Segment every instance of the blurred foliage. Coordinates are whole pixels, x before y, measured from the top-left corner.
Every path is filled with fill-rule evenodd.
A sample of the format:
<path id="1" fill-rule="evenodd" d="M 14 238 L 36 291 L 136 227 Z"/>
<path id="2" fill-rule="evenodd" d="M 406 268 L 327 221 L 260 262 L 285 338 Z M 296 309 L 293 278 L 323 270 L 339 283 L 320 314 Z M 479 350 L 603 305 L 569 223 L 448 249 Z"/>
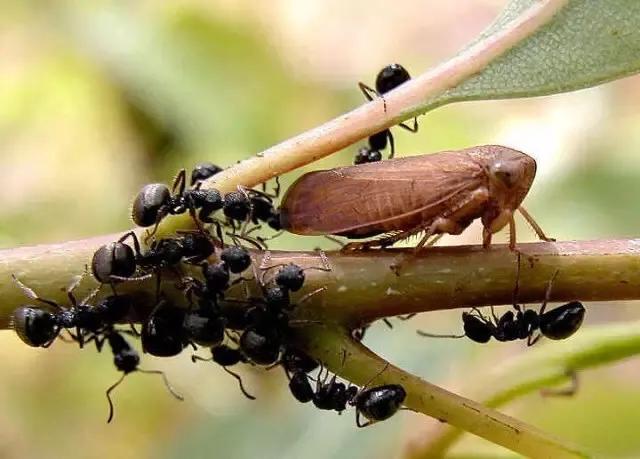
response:
<path id="1" fill-rule="evenodd" d="M 263 4 L 238 0 L 177 2 L 25 2 L 5 0 L 0 6 L 0 199 L 0 247 L 78 238 L 128 229 L 129 198 L 147 181 L 169 181 L 178 169 L 206 159 L 227 166 L 363 102 L 355 82 L 373 82 L 377 68 L 396 60 L 416 74 L 473 38 L 502 5 L 493 0 L 469 0 L 429 4 L 429 27 L 425 28 L 424 1 L 408 0 L 393 5 L 382 0 L 345 2 L 310 0 L 299 4 L 280 0 Z M 4 373 L 0 393 L 0 454 L 4 457 L 280 457 L 389 457 L 400 454 L 406 437 L 419 436 L 427 419 L 405 412 L 373 428 L 357 430 L 351 411 L 340 417 L 295 403 L 287 393 L 284 375 L 278 371 L 256 377 L 258 371 L 244 370 L 245 383 L 260 396 L 256 403 L 244 399 L 231 378 L 216 366 L 192 365 L 187 355 L 167 361 L 145 357 L 143 368 L 163 369 L 187 401 L 179 404 L 166 394 L 160 379 L 133 373 L 115 393 L 116 419 L 106 427 L 107 404 L 103 392 L 118 377 L 109 356 L 56 343 L 51 350 L 26 349 L 11 333 L 2 333 L 0 347 Z M 534 155 L 540 172 L 526 204 L 548 233 L 559 238 L 635 236 L 640 223 L 634 198 L 640 182 L 639 79 L 633 78 L 591 90 L 543 99 L 471 103 L 442 108 L 421 118 L 421 131 L 413 136 L 397 130 L 396 143 L 400 154 L 412 154 L 486 143 L 502 143 Z M 639 395 L 637 361 L 584 375 L 584 389 L 572 400 L 543 400 L 533 395 L 512 408 L 518 417 L 617 457 L 638 455 L 640 448 L 631 431 L 639 418 L 633 407 Z M 494 365 L 525 350 L 520 343 L 478 346 L 465 342 L 421 339 L 412 334 L 415 328 L 458 330 L 459 312 L 430 314 L 390 330 L 375 324 L 366 342 L 398 365 L 435 382 L 468 377 L 469 361 Z M 285 189 L 303 171 L 351 163 L 355 147 L 281 179 Z M 286 236 L 274 241 L 273 247 L 294 249 L 333 246 L 326 240 Z M 456 238 L 445 238 L 442 244 L 478 242 L 477 227 Z M 590 309 L 586 322 L 605 320 L 611 308 Z M 640 317 L 637 308 L 615 309 L 617 321 Z M 460 448 L 473 447 L 479 440 L 467 439 Z M 532 238 L 522 224 L 522 239 Z"/>

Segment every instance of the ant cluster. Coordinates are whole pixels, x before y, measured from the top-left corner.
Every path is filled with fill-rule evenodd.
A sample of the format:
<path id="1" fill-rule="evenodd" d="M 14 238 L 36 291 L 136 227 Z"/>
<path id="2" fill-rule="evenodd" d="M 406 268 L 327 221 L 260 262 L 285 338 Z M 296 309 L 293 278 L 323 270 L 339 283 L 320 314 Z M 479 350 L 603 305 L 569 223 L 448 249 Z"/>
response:
<path id="1" fill-rule="evenodd" d="M 362 92 L 368 101 L 374 100 L 374 98 L 379 97 L 383 99 L 384 109 L 386 112 L 386 102 L 383 95 L 411 79 L 409 72 L 400 64 L 395 63 L 386 66 L 380 70 L 376 78 L 374 89 L 359 81 L 359 87 Z M 390 153 L 388 158 L 391 159 L 395 156 L 395 149 L 394 138 L 390 129 L 385 129 L 374 134 L 368 138 L 368 145 L 360 148 L 354 158 L 354 164 L 357 165 L 367 163 L 382 161 L 382 150 L 384 150 L 389 146 Z M 397 125 L 408 131 L 414 133 L 418 131 L 417 117 L 413 119 L 413 127 L 403 123 Z"/>
<path id="2" fill-rule="evenodd" d="M 140 355 L 129 341 L 129 337 L 140 339 L 142 352 L 159 357 L 174 357 L 188 349 L 209 348 L 211 357 L 192 354 L 192 362 L 207 361 L 215 363 L 237 380 L 241 391 L 248 399 L 256 399 L 246 389 L 240 376 L 230 368 L 242 364 L 269 368 L 281 365 L 287 375 L 292 395 L 301 402 L 313 401 L 319 409 L 344 411 L 348 405 L 355 407 L 358 427 L 386 419 L 400 408 L 405 397 L 404 388 L 396 385 L 357 388 L 337 381 L 326 372 L 322 380 L 319 375 L 313 390 L 307 373 L 324 366 L 288 343 L 292 328 L 308 322 L 294 319 L 295 308 L 323 290 L 319 289 L 294 300 L 292 294 L 303 289 L 307 270 L 332 270 L 323 252 L 319 253 L 323 266 L 303 268 L 293 263 L 268 265 L 271 252 L 265 252 L 260 266 L 256 266 L 249 250 L 240 244 L 246 242 L 259 249 L 265 248 L 265 240 L 250 235 L 261 221 L 279 230 L 279 215 L 273 204 L 273 197 L 264 192 L 242 188 L 223 196 L 215 189 L 201 189 L 202 181 L 219 172 L 221 168 L 209 163 L 199 165 L 192 171 L 190 188 L 186 187 L 186 171 L 180 170 L 171 189 L 163 184 L 145 185 L 134 200 L 132 218 L 138 226 L 153 227 L 144 242 L 150 242 L 145 250 L 134 230 L 97 249 L 91 261 L 91 272 L 100 285 L 79 302 L 74 293 L 89 268 L 67 288 L 68 305 L 41 297 L 14 276 L 14 281 L 27 297 L 41 305 L 25 304 L 12 313 L 12 327 L 23 342 L 34 347 L 50 347 L 57 338 L 67 340 L 66 335 L 82 349 L 92 342 L 99 353 L 108 342 L 115 367 L 123 375 L 105 391 L 109 406 L 108 423 L 113 419 L 114 409 L 111 394 L 127 375 L 134 372 L 161 375 L 170 393 L 177 399 L 183 400 L 172 388 L 163 372 L 140 368 Z M 158 223 L 166 216 L 188 212 L 196 223 L 198 230 L 179 232 L 173 237 L 155 238 Z M 144 311 L 141 301 L 133 294 L 118 293 L 118 286 L 124 283 L 138 282 L 153 278 L 157 283 L 152 311 Z M 230 289 L 237 285 L 246 287 L 242 298 L 231 298 Z M 102 286 L 108 286 L 112 294 L 97 300 Z M 252 295 L 249 280 L 255 280 L 260 294 Z M 172 285 L 175 295 L 165 294 L 169 279 L 176 280 Z M 136 329 L 132 321 L 143 317 L 141 330 Z M 234 242 L 230 245 L 223 242 L 226 235 Z M 215 213 L 221 209 L 224 218 L 216 218 Z M 214 234 L 202 225 L 208 224 L 215 229 Z M 252 277 L 243 277 L 251 267 Z M 361 415 L 369 420 L 362 424 Z"/>

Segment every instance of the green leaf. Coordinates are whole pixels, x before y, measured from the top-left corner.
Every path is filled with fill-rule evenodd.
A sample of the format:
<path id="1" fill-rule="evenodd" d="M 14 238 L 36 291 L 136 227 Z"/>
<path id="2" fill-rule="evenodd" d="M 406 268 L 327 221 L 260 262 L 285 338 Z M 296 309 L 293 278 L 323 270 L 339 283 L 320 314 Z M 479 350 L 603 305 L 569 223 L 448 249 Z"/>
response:
<path id="1" fill-rule="evenodd" d="M 481 71 L 427 102 L 427 109 L 457 101 L 539 96 L 570 91 L 593 86 L 638 72 L 640 68 L 640 3 L 636 0 L 571 0 L 544 26 L 488 65 Z M 534 0 L 512 0 L 491 26 L 483 33 L 475 44 L 491 39 L 530 8 L 541 2 Z"/>

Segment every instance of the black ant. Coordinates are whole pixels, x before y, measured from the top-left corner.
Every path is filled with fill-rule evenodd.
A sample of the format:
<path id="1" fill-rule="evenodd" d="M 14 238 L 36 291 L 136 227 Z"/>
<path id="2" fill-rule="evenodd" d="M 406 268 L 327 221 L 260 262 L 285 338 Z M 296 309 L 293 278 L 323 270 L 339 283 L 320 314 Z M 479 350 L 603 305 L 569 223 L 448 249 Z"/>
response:
<path id="1" fill-rule="evenodd" d="M 223 344 L 215 346 L 211 347 L 212 358 L 208 359 L 195 355 L 191 355 L 192 362 L 201 361 L 213 361 L 222 367 L 224 371 L 228 373 L 238 381 L 240 389 L 244 396 L 251 400 L 256 400 L 255 396 L 248 393 L 244 387 L 241 377 L 236 373 L 226 368 L 241 363 L 248 363 L 247 359 L 241 351 Z"/>
<path id="2" fill-rule="evenodd" d="M 114 364 L 119 371 L 124 372 L 118 381 L 108 388 L 106 392 L 106 396 L 109 404 L 109 413 L 107 423 L 112 421 L 114 414 L 114 406 L 110 395 L 113 390 L 120 385 L 126 376 L 133 372 L 138 372 L 148 374 L 156 374 L 161 375 L 168 390 L 175 398 L 182 401 L 183 397 L 176 393 L 169 383 L 164 372 L 157 370 L 143 370 L 138 367 L 140 360 L 139 354 L 125 339 L 120 333 L 111 328 L 106 334 L 106 339 L 110 347 L 114 357 Z"/>
<path id="3" fill-rule="evenodd" d="M 215 252 L 215 245 L 207 231 L 179 231 L 179 237 L 154 240 L 146 252 L 142 253 L 140 243 L 135 233 L 131 231 L 125 234 L 115 242 L 101 246 L 93 255 L 91 266 L 93 275 L 100 283 L 108 283 L 112 285 L 116 282 L 145 280 L 151 276 L 150 271 L 158 272 L 162 268 L 175 266 L 182 261 L 192 264 L 199 264 Z M 134 276 L 137 267 L 144 273 L 139 276 Z M 133 243 L 133 250 L 125 241 L 130 238 Z"/>
<path id="4" fill-rule="evenodd" d="M 360 81 L 358 84 L 366 99 L 371 101 L 376 97 L 380 97 L 383 99 L 384 109 L 386 113 L 386 102 L 383 95 L 411 79 L 409 72 L 399 64 L 390 64 L 381 69 L 376 78 L 375 90 Z M 390 148 L 389 160 L 393 158 L 395 153 L 394 139 L 390 129 L 386 129 L 370 136 L 368 140 L 369 146 L 361 148 L 355 157 L 354 164 L 360 164 L 370 162 L 380 161 L 382 158 L 380 151 L 385 149 L 389 144 Z M 417 118 L 414 118 L 413 128 L 404 123 L 400 123 L 399 126 L 411 132 L 418 132 L 418 127 Z"/>
<path id="5" fill-rule="evenodd" d="M 65 308 L 54 301 L 42 298 L 12 275 L 12 279 L 28 298 L 54 308 L 55 312 L 49 312 L 30 305 L 23 306 L 15 310 L 12 315 L 12 325 L 19 337 L 27 344 L 34 347 L 49 347 L 60 333 L 62 329 L 76 329 L 76 334 L 70 336 L 83 348 L 84 344 L 98 337 L 104 329 L 126 318 L 132 306 L 131 298 L 125 295 L 117 296 L 108 296 L 94 306 L 88 306 L 87 302 L 97 293 L 96 289 L 79 304 L 73 292 L 84 276 L 84 274 L 76 279 L 67 289 L 67 296 L 71 304 L 71 308 Z"/>
<path id="6" fill-rule="evenodd" d="M 374 423 L 388 419 L 401 409 L 403 403 L 406 397 L 406 392 L 402 385 L 394 384 L 389 384 L 372 387 L 368 386 L 389 367 L 387 362 L 382 370 L 371 378 L 367 383 L 354 393 L 349 399 L 348 404 L 356 408 L 356 425 L 361 428 L 366 427 Z M 369 420 L 364 423 L 359 422 L 361 415 Z"/>
<path id="7" fill-rule="evenodd" d="M 401 407 L 406 397 L 406 392 L 402 385 L 395 384 L 389 384 L 370 388 L 363 388 L 351 399 L 349 403 L 356 407 L 356 425 L 361 428 L 366 427 L 376 422 L 386 420 L 395 414 Z M 369 420 L 364 423 L 360 423 L 360 414 Z"/>
<path id="8" fill-rule="evenodd" d="M 422 336 L 459 338 L 466 337 L 478 343 L 487 343 L 492 337 L 499 341 L 512 341 L 526 338 L 528 346 L 532 346 L 543 336 L 555 340 L 566 339 L 575 333 L 581 325 L 584 318 L 585 309 L 581 302 L 575 301 L 559 306 L 549 311 L 545 311 L 550 297 L 552 285 L 559 272 L 557 269 L 549 282 L 545 293 L 545 297 L 539 312 L 521 307 L 517 302 L 519 287 L 520 265 L 520 254 L 518 254 L 518 262 L 513 304 L 515 311 L 507 311 L 499 318 L 493 313 L 493 320 L 485 318 L 481 312 L 474 308 L 472 313 L 463 312 L 462 316 L 464 331 L 463 335 L 436 335 L 420 331 L 416 332 Z M 534 337 L 536 330 L 541 331 Z"/>
<path id="9" fill-rule="evenodd" d="M 194 189 L 186 189 L 186 169 L 181 169 L 174 180 L 170 191 L 167 185 L 160 183 L 147 184 L 140 191 L 133 202 L 132 211 L 132 218 L 135 224 L 142 227 L 149 227 L 155 225 L 153 230 L 148 234 L 148 238 L 154 235 L 160 221 L 167 215 L 181 214 L 188 211 L 198 227 L 202 230 L 200 222 L 212 223 L 210 216 L 213 212 L 223 208 L 224 203 L 220 191 L 213 189 L 200 189 L 201 182 L 196 183 Z M 195 210 L 199 210 L 197 218 Z"/>

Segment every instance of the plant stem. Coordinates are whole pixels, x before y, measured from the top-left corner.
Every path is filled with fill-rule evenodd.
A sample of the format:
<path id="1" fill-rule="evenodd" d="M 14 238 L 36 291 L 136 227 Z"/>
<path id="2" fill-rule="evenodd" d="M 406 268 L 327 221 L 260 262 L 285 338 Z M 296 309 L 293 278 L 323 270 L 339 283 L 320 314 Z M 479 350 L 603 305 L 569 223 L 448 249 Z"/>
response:
<path id="1" fill-rule="evenodd" d="M 611 363 L 638 354 L 640 350 L 640 322 L 599 325 L 584 329 L 561 346 L 556 343 L 548 342 L 497 366 L 481 366 L 469 369 L 474 376 L 473 384 L 468 384 L 463 389 L 460 384 L 452 383 L 462 392 L 481 402 L 487 407 L 497 408 L 525 395 L 569 381 L 569 372 L 581 372 L 587 369 Z M 465 432 L 440 424 L 431 423 L 430 429 L 419 436 L 420 440 L 410 444 L 404 459 L 426 459 L 442 457 Z"/>
<path id="2" fill-rule="evenodd" d="M 336 329 L 315 326 L 305 328 L 304 333 L 299 333 L 301 345 L 312 355 L 320 359 L 331 371 L 356 384 L 362 386 L 368 383 L 373 385 L 390 384 L 401 384 L 408 394 L 404 405 L 413 410 L 427 415 L 489 440 L 528 457 L 542 457 L 565 458 L 585 457 L 584 453 L 533 427 L 431 384 L 388 363 L 361 344 L 351 339 L 346 333 Z"/>
<path id="3" fill-rule="evenodd" d="M 489 251 L 476 246 L 432 247 L 414 257 L 412 250 L 400 249 L 354 253 L 327 252 L 332 272 L 309 270 L 303 294 L 325 286 L 325 291 L 299 307 L 299 318 L 334 323 L 353 328 L 380 318 L 410 313 L 488 305 L 511 304 L 516 273 L 516 255 L 505 246 L 494 246 Z M 640 239 L 518 244 L 518 249 L 522 252 L 519 303 L 540 303 L 544 298 L 547 283 L 557 268 L 559 273 L 551 291 L 551 301 L 606 301 L 640 299 Z M 0 250 L 0 326 L 6 327 L 8 317 L 15 308 L 27 300 L 13 284 L 9 277 L 14 274 L 43 297 L 65 302 L 64 289 L 75 275 L 81 274 L 98 246 L 118 239 L 120 233 L 85 240 L 47 245 Z M 280 252 L 270 252 L 271 257 L 266 265 L 294 262 L 304 267 L 319 267 L 321 263 L 317 252 Z M 144 284 L 130 283 L 122 286 L 122 291 L 135 291 L 147 297 L 142 301 L 153 301 L 154 285 L 152 281 Z M 81 296 L 97 285 L 88 278 L 77 292 Z M 389 267 L 398 262 L 404 263 L 398 277 Z M 259 265 L 265 254 L 253 252 L 254 261 Z"/>

